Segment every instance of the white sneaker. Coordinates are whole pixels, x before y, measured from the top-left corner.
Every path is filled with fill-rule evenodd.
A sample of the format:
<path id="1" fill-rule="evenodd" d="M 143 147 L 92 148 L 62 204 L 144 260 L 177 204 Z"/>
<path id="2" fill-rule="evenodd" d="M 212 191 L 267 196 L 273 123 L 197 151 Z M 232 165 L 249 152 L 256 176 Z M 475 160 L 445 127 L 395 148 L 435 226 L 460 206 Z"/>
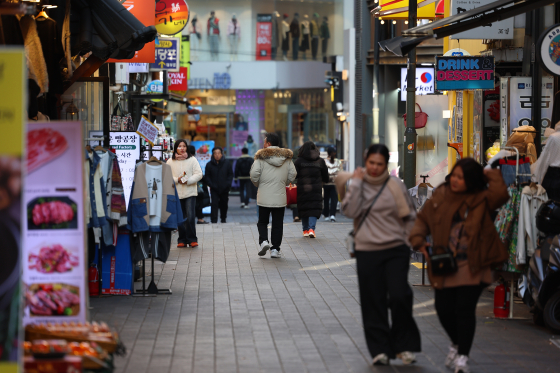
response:
<path id="1" fill-rule="evenodd" d="M 331 217 L 330 215 L 330 220 L 331 222 L 335 222 L 336 220 L 335 216 L 333 214 Z"/>
<path id="2" fill-rule="evenodd" d="M 416 357 L 414 353 L 407 351 L 405 351 L 398 354 L 397 353 L 397 358 L 401 359 L 402 363 L 405 365 L 409 365 L 415 362 L 416 362 Z"/>
<path id="3" fill-rule="evenodd" d="M 468 363 L 469 358 L 465 355 L 458 355 L 456 360 L 455 363 L 455 373 L 470 373 L 470 369 Z"/>
<path id="4" fill-rule="evenodd" d="M 330 221 L 331 218 L 329 217 L 325 217 L 324 221 L 325 220 L 326 221 Z"/>
<path id="5" fill-rule="evenodd" d="M 458 352 L 457 347 L 458 346 L 452 345 L 450 346 L 449 347 L 449 351 L 445 361 L 445 366 L 451 369 L 455 369 L 455 364 L 457 357 Z"/>
<path id="6" fill-rule="evenodd" d="M 241 203 L 241 208 L 245 208 L 245 203 Z"/>
<path id="7" fill-rule="evenodd" d="M 382 353 L 380 354 L 378 354 L 373 360 L 372 364 L 375 365 L 389 365 L 389 359 L 387 355 L 388 354 Z"/>
<path id="8" fill-rule="evenodd" d="M 279 250 L 273 249 L 272 249 L 270 254 L 271 258 L 281 258 L 281 254 Z"/>
<path id="9" fill-rule="evenodd" d="M 270 249 L 270 245 L 268 241 L 263 241 L 260 246 L 261 248 L 261 249 L 258 254 L 260 256 L 264 256 L 269 249 Z"/>
<path id="10" fill-rule="evenodd" d="M 246 205 L 242 208 L 247 209 L 251 208 L 248 206 L 250 205 Z"/>

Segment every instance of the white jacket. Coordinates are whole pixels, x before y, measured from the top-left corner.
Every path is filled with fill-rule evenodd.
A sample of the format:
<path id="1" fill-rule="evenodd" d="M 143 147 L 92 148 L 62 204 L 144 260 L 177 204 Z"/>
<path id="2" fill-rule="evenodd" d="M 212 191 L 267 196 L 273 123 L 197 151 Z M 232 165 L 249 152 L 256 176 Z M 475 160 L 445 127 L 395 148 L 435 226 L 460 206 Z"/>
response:
<path id="1" fill-rule="evenodd" d="M 193 156 L 192 156 L 185 160 L 178 160 L 168 159 L 167 164 L 171 166 L 174 181 L 176 185 L 179 198 L 182 199 L 192 197 L 198 195 L 197 188 L 197 184 L 203 177 L 202 171 L 197 159 Z M 180 184 L 177 180 L 186 173 L 187 183 L 185 184 Z"/>
<path id="2" fill-rule="evenodd" d="M 334 180 L 338 174 L 341 169 L 341 164 L 342 164 L 340 160 L 335 158 L 334 163 L 330 163 L 330 158 L 325 158 L 325 162 L 328 168 L 329 180 L 329 182 L 324 184 L 327 185 L 334 185 Z"/>
<path id="3" fill-rule="evenodd" d="M 533 255 L 537 246 L 538 229 L 536 227 L 536 215 L 538 210 L 542 203 L 546 202 L 548 198 L 546 191 L 542 186 L 538 185 L 532 188 L 529 186 L 523 188 L 521 197 L 519 217 L 517 248 L 517 264 L 526 264 L 526 258 Z"/>
<path id="4" fill-rule="evenodd" d="M 297 175 L 295 167 L 292 161 L 293 153 L 290 149 L 282 149 L 276 146 L 272 146 L 267 148 L 259 150 L 255 156 L 255 160 L 251 168 L 250 177 L 253 184 L 258 187 L 257 200 L 257 205 L 260 206 L 274 208 L 285 207 L 287 202 L 286 193 L 286 187 L 289 183 L 294 181 Z"/>

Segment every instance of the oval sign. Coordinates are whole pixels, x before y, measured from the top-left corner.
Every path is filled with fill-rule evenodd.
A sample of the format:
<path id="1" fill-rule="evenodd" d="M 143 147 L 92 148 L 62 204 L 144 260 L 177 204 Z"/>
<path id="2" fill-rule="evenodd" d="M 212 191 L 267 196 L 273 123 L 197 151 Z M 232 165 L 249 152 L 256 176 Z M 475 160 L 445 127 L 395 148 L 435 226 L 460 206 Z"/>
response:
<path id="1" fill-rule="evenodd" d="M 153 81 L 149 83 L 146 87 L 146 93 L 151 94 L 162 94 L 163 92 L 163 82 L 159 80 L 153 80 Z M 164 99 L 152 99 L 152 101 L 156 102 L 160 102 Z"/>
<path id="2" fill-rule="evenodd" d="M 541 62 L 543 67 L 550 73 L 557 76 L 560 76 L 560 23 L 551 27 L 542 34 L 537 43 L 537 53 Z"/>
<path id="3" fill-rule="evenodd" d="M 182 31 L 187 24 L 190 16 L 189 8 L 186 0 L 160 0 L 156 3 L 155 22 L 155 26 L 158 33 L 166 35 L 174 35 Z"/>

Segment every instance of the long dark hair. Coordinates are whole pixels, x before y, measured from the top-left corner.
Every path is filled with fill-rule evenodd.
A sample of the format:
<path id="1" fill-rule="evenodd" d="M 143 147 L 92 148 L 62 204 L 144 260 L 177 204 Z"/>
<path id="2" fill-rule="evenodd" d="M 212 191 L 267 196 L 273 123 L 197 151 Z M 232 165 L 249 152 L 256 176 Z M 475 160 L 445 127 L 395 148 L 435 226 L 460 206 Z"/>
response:
<path id="1" fill-rule="evenodd" d="M 463 172 L 465 182 L 467 189 L 466 193 L 474 193 L 482 191 L 487 189 L 487 179 L 484 173 L 483 168 L 477 161 L 472 158 L 463 158 L 456 163 L 452 170 L 450 174 L 446 176 L 446 181 L 445 185 L 449 185 L 451 176 L 457 167 L 461 168 Z"/>
<path id="2" fill-rule="evenodd" d="M 310 141 L 307 141 L 301 146 L 298 152 L 298 157 L 302 157 L 305 154 L 307 154 L 313 150 L 316 150 L 317 148 L 314 142 Z"/>
<path id="3" fill-rule="evenodd" d="M 369 147 L 369 148 L 364 158 L 364 161 L 368 159 L 370 155 L 376 154 L 380 154 L 385 158 L 386 166 L 389 162 L 390 154 L 389 155 L 389 150 L 386 145 L 382 144 L 374 144 Z"/>
<path id="4" fill-rule="evenodd" d="M 186 147 L 186 151 L 187 157 L 188 159 L 190 156 L 188 149 L 189 145 L 187 144 L 186 140 L 182 139 L 180 139 L 175 142 L 174 147 L 172 158 L 174 161 L 176 158 L 177 150 L 179 145 L 182 143 L 184 143 Z"/>
<path id="5" fill-rule="evenodd" d="M 336 156 L 336 149 L 334 147 L 330 147 L 327 149 L 327 153 L 330 158 L 330 163 L 332 163 L 334 164 Z"/>
<path id="6" fill-rule="evenodd" d="M 196 149 L 193 145 L 189 145 L 187 148 L 188 152 L 190 156 L 195 156 L 196 154 Z"/>

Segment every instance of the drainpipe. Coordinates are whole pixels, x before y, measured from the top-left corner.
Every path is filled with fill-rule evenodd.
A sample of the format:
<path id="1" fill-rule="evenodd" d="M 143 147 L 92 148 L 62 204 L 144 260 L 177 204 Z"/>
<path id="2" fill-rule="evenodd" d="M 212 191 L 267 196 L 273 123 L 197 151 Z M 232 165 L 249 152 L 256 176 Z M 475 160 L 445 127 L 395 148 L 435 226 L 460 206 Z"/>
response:
<path id="1" fill-rule="evenodd" d="M 407 76 L 407 105 L 406 109 L 407 117 L 407 127 L 405 131 L 404 158 L 404 181 L 407 188 L 411 188 L 415 186 L 416 182 L 416 146 L 417 134 L 415 128 L 415 101 L 416 63 L 416 49 L 414 48 L 408 53 Z M 415 27 L 417 20 L 417 0 L 409 0 L 409 16 L 408 18 L 409 28 Z"/>
<path id="2" fill-rule="evenodd" d="M 379 143 L 380 139 L 379 134 L 379 115 L 380 111 L 379 104 L 379 73 L 380 67 L 379 60 L 380 50 L 379 46 L 380 36 L 380 20 L 376 17 L 374 19 L 374 30 L 375 34 L 374 38 L 374 60 L 373 83 L 373 89 L 372 93 L 373 99 L 373 107 L 372 111 L 373 119 L 373 130 L 372 143 Z"/>

